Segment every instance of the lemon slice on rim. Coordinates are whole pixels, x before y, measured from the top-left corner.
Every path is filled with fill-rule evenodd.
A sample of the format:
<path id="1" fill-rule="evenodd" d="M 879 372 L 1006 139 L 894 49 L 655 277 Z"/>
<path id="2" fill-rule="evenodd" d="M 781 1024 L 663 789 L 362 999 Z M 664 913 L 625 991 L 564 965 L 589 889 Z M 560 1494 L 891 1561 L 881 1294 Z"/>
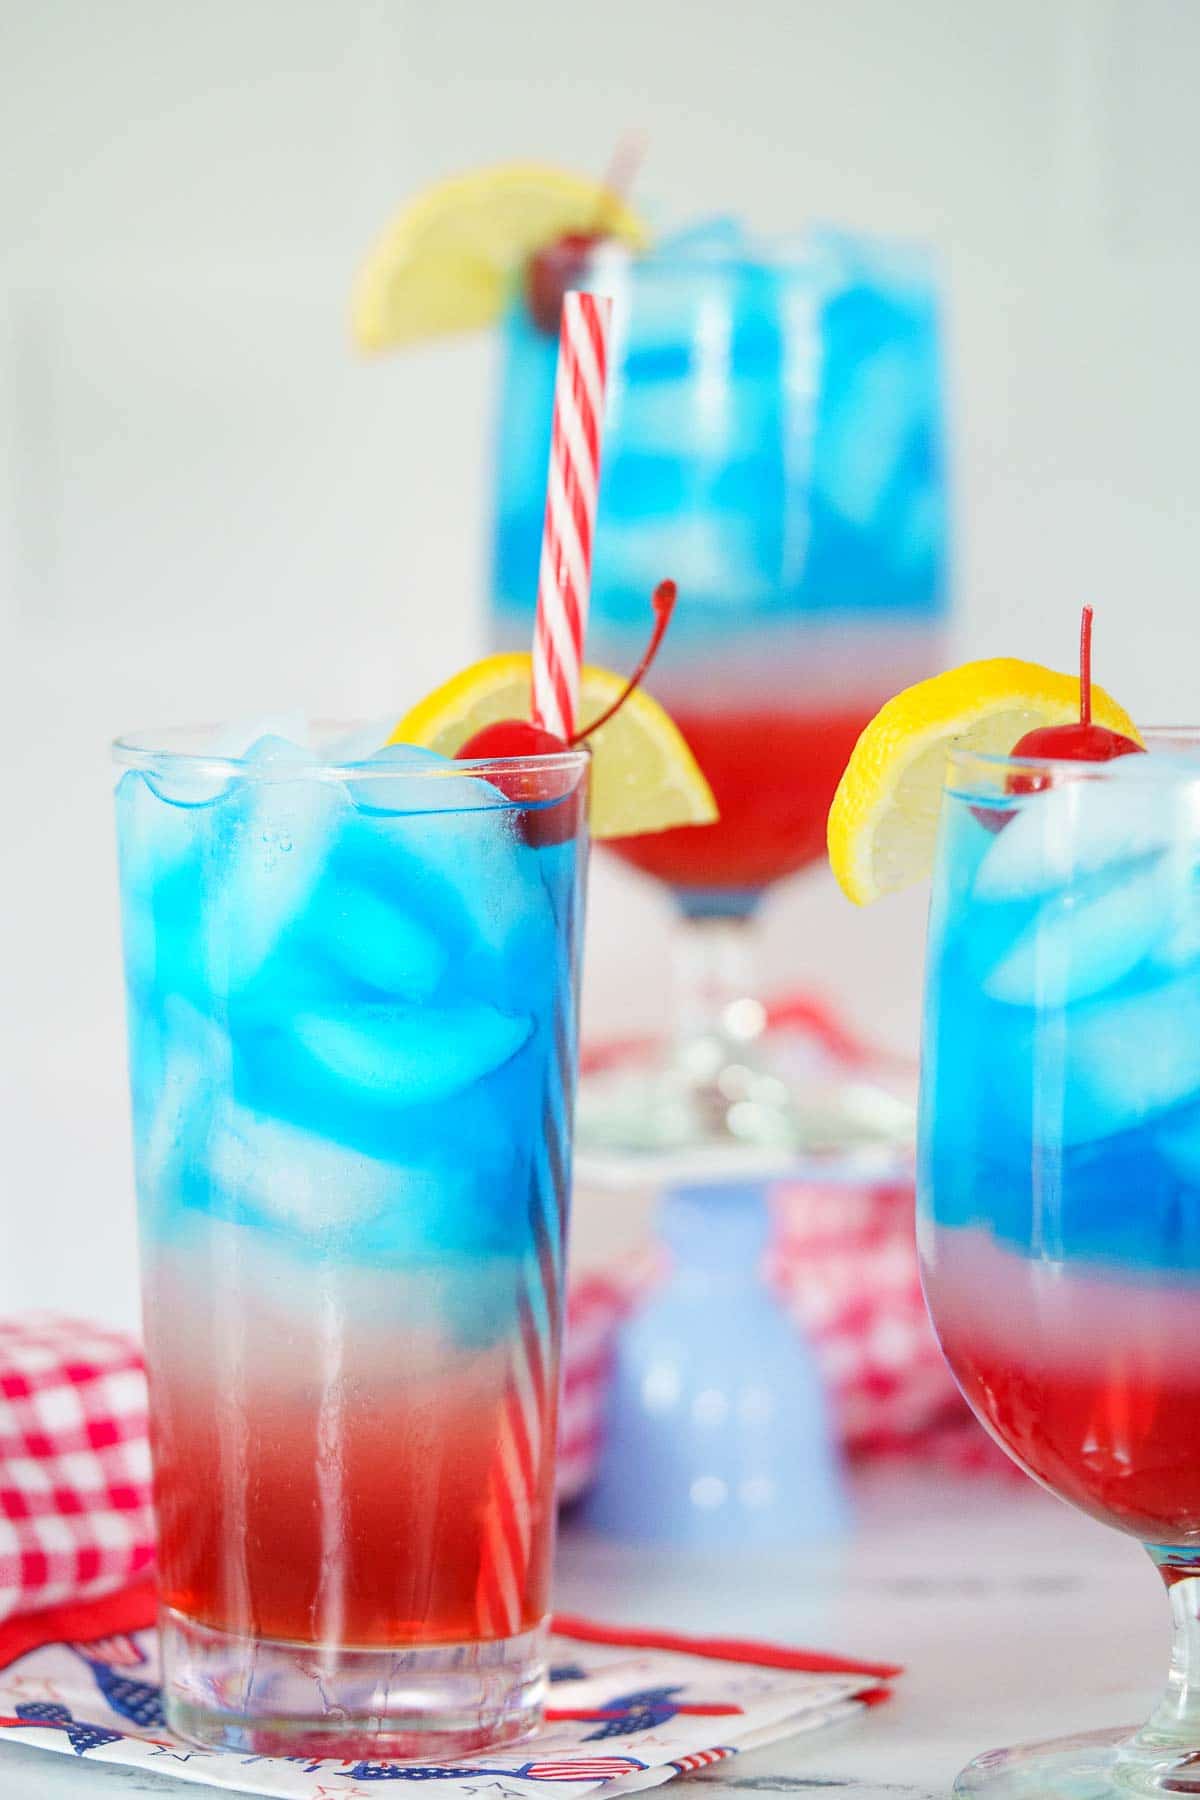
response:
<path id="1" fill-rule="evenodd" d="M 952 748 L 1004 755 L 1031 729 L 1070 722 L 1079 716 L 1079 679 L 1019 659 L 997 658 L 968 663 L 912 686 L 885 703 L 861 734 L 837 789 L 828 819 L 828 846 L 831 869 L 847 897 L 861 906 L 907 886 L 931 873 L 947 756 Z M 1093 721 L 1141 742 L 1141 736 L 1126 711 L 1101 688 L 1092 686 Z"/>
<path id="2" fill-rule="evenodd" d="M 378 351 L 438 335 L 483 327 L 498 320 L 518 272 L 532 253 L 569 233 L 600 233 L 638 249 L 647 243 L 646 229 L 621 198 L 604 184 L 536 163 L 517 163 L 482 170 L 440 182 L 410 200 L 380 235 L 357 274 L 352 303 L 352 328 L 355 341 L 363 350 Z"/>
<path id="3" fill-rule="evenodd" d="M 677 726 L 658 703 L 638 687 L 618 712 L 588 740 L 593 754 L 590 811 L 593 839 L 639 835 L 682 825 L 711 823 L 719 816 L 710 788 Z M 416 704 L 396 725 L 389 742 L 420 745 L 450 756 L 487 724 L 528 716 L 531 685 L 531 659 L 528 653 L 502 653 L 485 658 L 455 675 Z M 622 693 L 626 679 L 610 670 L 584 665 L 581 675 L 579 722 L 584 726 L 605 711 Z"/>

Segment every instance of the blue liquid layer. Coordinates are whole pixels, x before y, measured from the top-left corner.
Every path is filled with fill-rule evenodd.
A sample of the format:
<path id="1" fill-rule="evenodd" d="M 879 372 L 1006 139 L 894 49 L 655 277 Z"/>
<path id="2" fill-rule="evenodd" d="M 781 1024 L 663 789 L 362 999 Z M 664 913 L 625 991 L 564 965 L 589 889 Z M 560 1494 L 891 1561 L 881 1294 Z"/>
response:
<path id="1" fill-rule="evenodd" d="M 969 796 L 947 800 L 930 926 L 919 1180 L 925 1212 L 940 1227 L 983 1226 L 1004 1246 L 1051 1262 L 1071 1260 L 1168 1275 L 1200 1272 L 1200 851 L 1191 786 L 1154 785 L 1143 777 L 1076 784 L 1077 796 L 1034 794 L 1004 805 L 1017 816 L 999 831 L 987 830 Z"/>
<path id="2" fill-rule="evenodd" d="M 458 1260 L 514 1262 L 532 1253 L 531 1219 L 555 1208 L 531 1206 L 531 1195 L 561 1193 L 568 1142 L 574 1059 L 573 994 L 581 925 L 583 846 L 579 837 L 523 830 L 524 815 L 481 780 L 290 779 L 285 746 L 273 779 L 237 779 L 176 791 L 135 769 L 121 777 L 117 798 L 137 1180 L 144 1227 L 151 1240 L 185 1242 L 201 1220 L 223 1220 L 310 1264 L 341 1261 L 400 1268 Z"/>
<path id="3" fill-rule="evenodd" d="M 761 261 L 736 226 L 720 223 L 664 244 L 623 273 L 597 268 L 592 285 L 615 296 L 617 320 L 594 560 L 591 617 L 597 655 L 626 627 L 643 628 L 652 586 L 669 573 L 685 597 L 665 652 L 667 661 L 734 628 L 836 614 L 937 618 L 947 595 L 947 534 L 939 329 L 929 272 L 917 257 L 829 232 L 814 234 L 792 252 Z M 498 444 L 493 590 L 500 634 L 515 639 L 533 613 L 549 452 L 556 347 L 517 301 L 506 322 Z"/>

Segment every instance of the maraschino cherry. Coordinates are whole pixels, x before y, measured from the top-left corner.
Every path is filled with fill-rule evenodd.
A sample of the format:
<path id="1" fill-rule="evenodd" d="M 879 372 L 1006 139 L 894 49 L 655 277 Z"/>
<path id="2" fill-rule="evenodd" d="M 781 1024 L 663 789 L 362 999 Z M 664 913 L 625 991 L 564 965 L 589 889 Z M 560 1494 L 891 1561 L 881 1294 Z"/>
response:
<path id="1" fill-rule="evenodd" d="M 562 234 L 531 255 L 525 271 L 525 292 L 530 315 L 539 329 L 555 338 L 559 333 L 563 299 L 567 291 L 578 286 L 596 246 L 609 240 L 614 233 L 605 226 L 613 204 L 629 192 L 645 153 L 646 141 L 642 133 L 627 133 L 619 140 L 602 185 L 602 197 L 592 228 Z"/>
<path id="2" fill-rule="evenodd" d="M 531 255 L 527 266 L 525 279 L 527 304 L 533 321 L 542 332 L 556 338 L 559 331 L 564 294 L 578 286 L 593 249 L 605 239 L 601 232 L 576 232 L 562 235 Z"/>
<path id="3" fill-rule="evenodd" d="M 568 741 L 528 719 L 507 719 L 493 722 L 472 735 L 455 753 L 455 760 L 536 758 L 561 753 L 586 741 L 620 710 L 640 684 L 653 661 L 669 623 L 677 597 L 676 582 L 665 579 L 654 591 L 652 603 L 656 617 L 649 643 L 632 675 L 611 705 L 595 719 L 573 733 Z M 524 812 L 519 820 L 526 841 L 538 846 L 562 841 L 578 830 L 578 805 L 536 806 L 556 797 L 536 765 L 523 769 L 518 759 L 512 769 L 494 770 L 489 778 L 509 799 L 528 802 L 535 809 Z"/>
<path id="4" fill-rule="evenodd" d="M 1142 746 L 1124 734 L 1097 724 L 1092 719 L 1091 678 L 1093 608 L 1085 605 L 1082 610 L 1080 641 L 1080 721 L 1030 730 L 1014 745 L 1010 754 L 1015 758 L 1043 758 L 1072 761 L 1105 762 L 1131 754 L 1144 753 Z M 1033 792 L 1049 785 L 1049 776 L 1022 771 L 1009 777 L 1008 788 L 1014 792 Z"/>
<path id="5" fill-rule="evenodd" d="M 506 719 L 483 727 L 455 752 L 455 759 L 499 759 L 560 753 L 569 747 L 567 743 L 556 734 L 528 720 Z"/>

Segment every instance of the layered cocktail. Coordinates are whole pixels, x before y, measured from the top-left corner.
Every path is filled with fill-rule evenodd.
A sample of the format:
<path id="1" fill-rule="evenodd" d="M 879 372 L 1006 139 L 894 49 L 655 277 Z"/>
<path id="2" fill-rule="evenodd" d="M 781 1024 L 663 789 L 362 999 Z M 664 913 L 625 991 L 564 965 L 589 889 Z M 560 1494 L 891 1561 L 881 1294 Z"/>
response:
<path id="1" fill-rule="evenodd" d="M 601 660 L 627 664 L 638 642 L 648 576 L 670 568 L 683 596 L 678 621 L 651 678 L 712 784 L 721 815 L 718 823 L 621 846 L 622 854 L 710 913 L 742 912 L 767 884 L 820 858 L 829 803 L 859 731 L 891 691 L 936 666 L 948 585 L 940 344 L 936 300 L 929 262 L 917 251 L 827 231 L 766 241 L 725 220 L 679 232 L 639 255 L 600 241 L 585 264 L 588 282 L 614 298 L 613 364 L 591 595 L 590 640 Z M 524 642 L 536 588 L 554 373 L 554 345 L 528 288 L 513 297 L 505 323 L 492 586 L 496 633 L 506 642 Z"/>
<path id="2" fill-rule="evenodd" d="M 972 1406 L 1029 1472 L 1091 1514 L 1168 1552 L 1200 1547 L 1200 1039 L 1196 1031 L 1200 942 L 1200 763 L 1156 747 L 1153 754 L 1096 769 L 1059 765 L 1051 791 L 1010 792 L 1035 766 L 962 756 L 951 760 L 931 923 L 921 1166 L 923 1263 L 927 1295 L 945 1353 Z"/>
<path id="3" fill-rule="evenodd" d="M 397 1756 L 495 1741 L 523 1734 L 539 1716 L 550 1549 L 578 966 L 586 853 L 587 752 L 473 763 L 401 746 L 355 761 L 321 732 L 304 745 L 265 735 L 234 756 L 204 734 L 122 741 L 117 796 L 136 1156 L 153 1420 L 167 1702 L 170 1721 L 192 1738 L 261 1750 L 331 1752 L 354 1742 Z"/>
<path id="4" fill-rule="evenodd" d="M 1115 1800 L 1116 1795 L 1200 1793 L 1200 1223 L 1200 734 L 1139 732 L 1122 708 L 1090 684 L 1090 609 L 1084 609 L 1080 683 L 1012 658 L 968 665 L 897 696 L 874 720 L 855 751 L 830 817 L 831 859 L 849 896 L 864 903 L 932 868 L 917 1190 L 919 1245 L 928 1307 L 952 1370 L 980 1419 L 1023 1468 L 1057 1495 L 1144 1543 L 1169 1589 L 1175 1634 L 1170 1684 L 1147 1724 L 981 1755 L 960 1774 L 956 1791 L 1004 1800 Z"/>
<path id="5" fill-rule="evenodd" d="M 605 464 L 596 527 L 589 638 L 605 661 L 627 664 L 636 648 L 648 572 L 669 567 L 682 596 L 676 626 L 651 678 L 710 782 L 721 815 L 715 823 L 615 844 L 622 859 L 671 886 L 682 913 L 675 1039 L 657 1063 L 588 1084 L 580 1119 L 585 1142 L 635 1148 L 842 1149 L 888 1134 L 903 1109 L 842 1094 L 795 1092 L 789 1070 L 747 1037 L 746 1020 L 764 1016 L 747 994 L 749 922 L 768 886 L 822 858 L 828 807 L 859 733 L 889 693 L 937 667 L 949 592 L 940 329 L 932 268 L 920 251 L 824 230 L 768 241 L 729 221 L 713 221 L 666 238 L 639 253 L 603 240 L 592 244 L 583 265 L 588 283 L 613 296 L 614 328 Z M 528 284 L 512 296 L 504 324 L 492 588 L 494 634 L 503 643 L 524 641 L 537 582 L 543 474 L 549 453 L 555 346 L 539 315 L 542 285 Z"/>

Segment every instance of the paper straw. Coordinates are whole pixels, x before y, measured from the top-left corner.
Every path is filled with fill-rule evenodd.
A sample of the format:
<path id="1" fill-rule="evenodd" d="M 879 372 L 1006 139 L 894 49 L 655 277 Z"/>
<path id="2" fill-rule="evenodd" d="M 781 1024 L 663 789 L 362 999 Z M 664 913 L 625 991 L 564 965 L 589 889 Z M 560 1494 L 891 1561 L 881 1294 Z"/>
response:
<path id="1" fill-rule="evenodd" d="M 518 1276 L 517 1317 L 488 1483 L 476 1599 L 477 1624 L 484 1638 L 507 1638 L 520 1631 L 535 1530 L 548 1530 L 537 1509 L 555 1504 L 548 1463 L 554 1457 L 558 1404 L 556 1346 L 560 1343 L 568 1186 L 567 1153 L 575 1055 L 574 1020 L 565 1006 L 556 1028 L 555 1057 L 531 1179 L 528 1249 Z M 600 472 L 611 309 L 609 298 L 571 291 L 563 301 L 532 661 L 532 721 L 567 741 L 575 731 L 591 575 L 593 534 Z M 567 980 L 576 951 L 569 947 Z"/>
<path id="2" fill-rule="evenodd" d="M 538 1137 L 530 1170 L 527 1249 L 519 1267 L 515 1323 L 486 1496 L 476 1602 L 477 1623 L 484 1638 L 513 1636 L 520 1632 L 535 1531 L 548 1532 L 550 1523 L 538 1513 L 555 1505 L 552 1465 L 556 1449 L 559 1378 L 556 1346 L 561 1347 L 567 1215 L 569 1200 L 568 1153 L 575 1050 L 574 1020 L 563 1007 L 555 1028 L 555 1066 L 548 1079 Z"/>
<path id="3" fill-rule="evenodd" d="M 550 1533 L 555 1499 L 553 1472 L 558 1426 L 561 1346 L 565 1308 L 566 1251 L 570 1182 L 569 1156 L 578 1037 L 575 1004 L 582 890 L 578 889 L 565 929 L 562 968 L 566 990 L 555 1010 L 553 1060 L 547 1072 L 529 1171 L 525 1249 L 519 1267 L 505 1386 L 488 1480 L 476 1597 L 476 1622 L 483 1639 L 508 1638 L 521 1632 L 535 1533 Z"/>
<path id="4" fill-rule="evenodd" d="M 531 715 L 533 722 L 567 740 L 575 731 L 592 564 L 593 533 L 600 473 L 612 300 L 591 293 L 567 292 L 563 301 L 532 659 L 533 666 Z"/>

